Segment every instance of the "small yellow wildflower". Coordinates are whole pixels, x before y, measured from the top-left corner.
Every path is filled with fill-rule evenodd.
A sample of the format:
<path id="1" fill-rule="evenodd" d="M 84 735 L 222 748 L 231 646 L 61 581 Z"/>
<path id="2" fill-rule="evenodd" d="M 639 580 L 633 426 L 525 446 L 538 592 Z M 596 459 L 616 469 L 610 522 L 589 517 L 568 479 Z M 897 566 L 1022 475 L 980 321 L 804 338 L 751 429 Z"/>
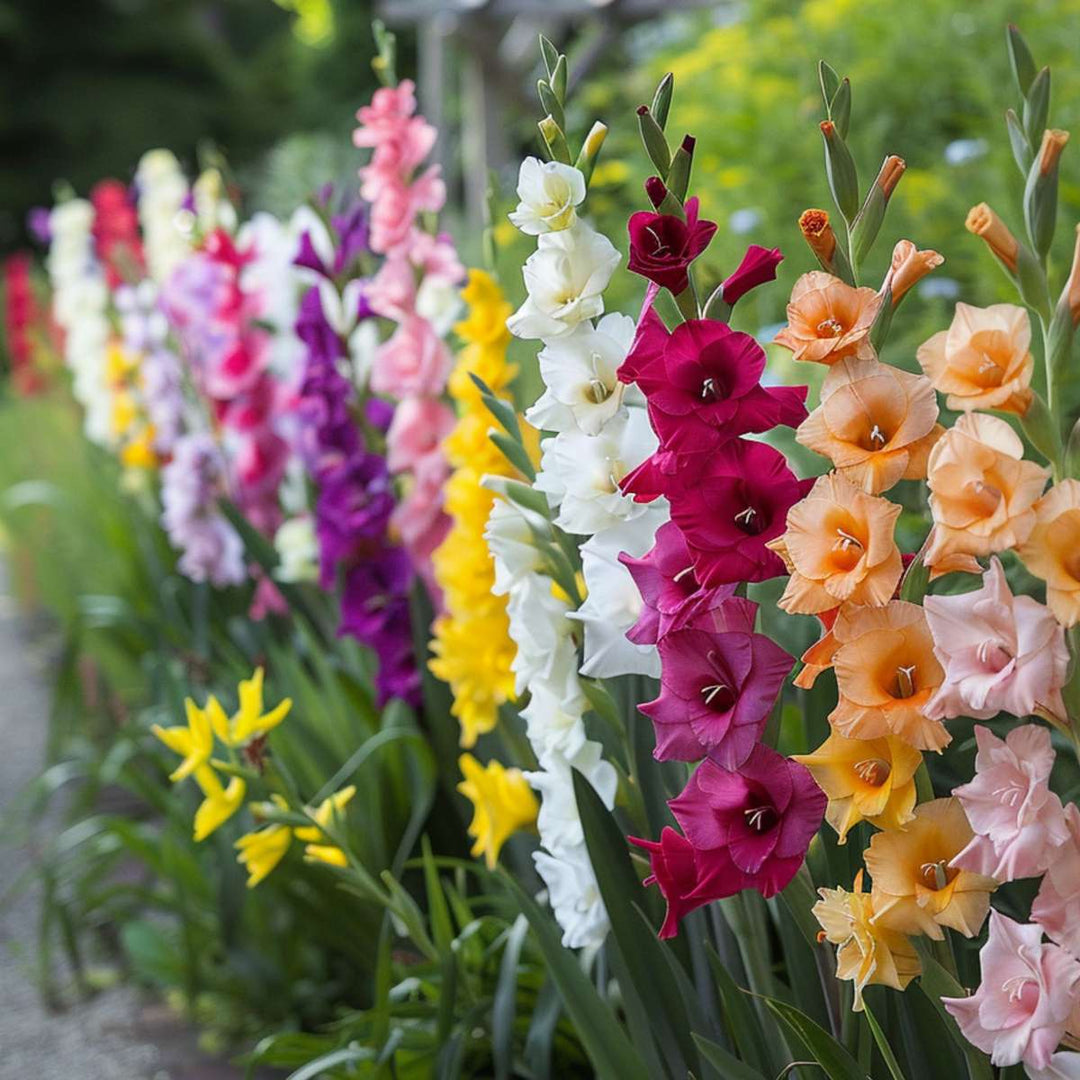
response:
<path id="1" fill-rule="evenodd" d="M 194 777 L 205 797 L 196 812 L 194 819 L 194 841 L 200 842 L 209 836 L 235 813 L 243 803 L 246 792 L 246 783 L 241 777 L 232 777 L 227 787 L 223 787 L 219 778 L 210 765 L 201 765 L 195 770 Z"/>
<path id="2" fill-rule="evenodd" d="M 165 728 L 155 724 L 151 730 L 168 748 L 182 757 L 183 761 L 169 778 L 174 783 L 184 779 L 209 762 L 213 748 L 213 734 L 211 718 L 209 714 L 211 707 L 218 704 L 212 696 L 202 710 L 189 697 L 185 702 L 187 725 Z"/>
<path id="3" fill-rule="evenodd" d="M 326 831 L 342 816 L 344 809 L 356 793 L 356 785 L 349 785 L 327 798 L 313 811 L 308 811 L 315 824 L 294 829 L 294 835 L 300 841 L 305 843 L 305 858 L 343 867 L 347 865 L 347 857 L 340 847 L 328 841 Z"/>
<path id="4" fill-rule="evenodd" d="M 242 681 L 239 685 L 239 709 L 232 719 L 230 727 L 230 745 L 240 745 L 257 736 L 265 734 L 278 725 L 288 714 L 292 706 L 292 699 L 286 698 L 271 710 L 264 714 L 263 709 L 263 693 L 264 669 L 259 666 L 249 680 Z"/>
<path id="5" fill-rule="evenodd" d="M 488 869 L 494 869 L 502 846 L 513 833 L 534 824 L 538 814 L 538 802 L 522 772 L 515 768 L 507 769 L 500 762 L 493 760 L 483 767 L 472 754 L 464 753 L 459 758 L 459 766 L 465 779 L 456 788 L 472 802 L 475 812 L 467 833 L 475 839 L 471 852 L 475 858 L 483 854 Z"/>
<path id="6" fill-rule="evenodd" d="M 276 867 L 289 849 L 293 836 L 293 830 L 289 826 L 278 823 L 270 823 L 239 838 L 234 845 L 238 850 L 238 861 L 248 869 L 247 888 L 253 888 L 263 881 Z M 271 803 L 253 803 L 249 806 L 257 820 L 273 809 L 288 810 L 288 802 L 277 793 L 271 795 Z"/>

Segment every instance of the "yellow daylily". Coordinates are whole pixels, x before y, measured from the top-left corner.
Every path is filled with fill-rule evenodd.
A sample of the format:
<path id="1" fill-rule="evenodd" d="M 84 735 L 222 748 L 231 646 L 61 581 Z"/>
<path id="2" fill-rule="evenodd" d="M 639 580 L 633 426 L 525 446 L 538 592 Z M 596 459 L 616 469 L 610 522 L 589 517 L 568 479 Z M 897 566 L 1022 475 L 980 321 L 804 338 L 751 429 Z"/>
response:
<path id="1" fill-rule="evenodd" d="M 502 846 L 513 833 L 534 824 L 538 811 L 538 803 L 522 772 L 517 768 L 506 769 L 500 762 L 493 760 L 483 767 L 471 754 L 466 753 L 459 756 L 459 766 L 465 779 L 457 785 L 457 790 L 473 803 L 475 813 L 467 831 L 475 839 L 471 853 L 475 858 L 482 854 L 489 869 L 494 869 Z"/>
<path id="2" fill-rule="evenodd" d="M 227 787 L 223 787 L 219 778 L 209 764 L 199 765 L 193 775 L 205 797 L 196 812 L 194 819 L 194 841 L 200 842 L 210 835 L 234 814 L 243 803 L 246 792 L 246 782 L 240 777 L 231 777 Z"/>
<path id="3" fill-rule="evenodd" d="M 209 762 L 213 748 L 213 727 L 210 713 L 211 705 L 217 705 L 213 697 L 208 700 L 206 708 L 201 709 L 189 698 L 185 700 L 187 725 L 165 728 L 155 724 L 151 731 L 170 749 L 184 758 L 180 765 L 170 776 L 170 781 L 177 782 L 191 775 Z"/>
<path id="4" fill-rule="evenodd" d="M 356 793 L 356 785 L 349 785 L 325 799 L 315 810 L 308 812 L 316 824 L 294 828 L 294 834 L 297 839 L 305 843 L 305 858 L 343 867 L 347 865 L 347 857 L 340 847 L 327 841 L 326 831 L 342 814 L 344 809 Z"/>

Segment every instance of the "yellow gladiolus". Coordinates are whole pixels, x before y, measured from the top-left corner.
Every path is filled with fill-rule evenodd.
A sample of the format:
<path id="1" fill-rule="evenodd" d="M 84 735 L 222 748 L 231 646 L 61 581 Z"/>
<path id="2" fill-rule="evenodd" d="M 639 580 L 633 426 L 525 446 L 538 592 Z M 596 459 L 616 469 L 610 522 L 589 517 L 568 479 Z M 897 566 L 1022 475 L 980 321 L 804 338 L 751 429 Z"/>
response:
<path id="1" fill-rule="evenodd" d="M 464 753 L 458 759 L 464 779 L 457 789 L 473 803 L 474 815 L 468 831 L 475 841 L 471 853 L 475 858 L 482 854 L 489 869 L 495 869 L 501 847 L 513 833 L 534 824 L 538 813 L 538 802 L 521 771 L 515 768 L 507 769 L 499 762 L 493 760 L 483 767 L 472 754 Z"/>

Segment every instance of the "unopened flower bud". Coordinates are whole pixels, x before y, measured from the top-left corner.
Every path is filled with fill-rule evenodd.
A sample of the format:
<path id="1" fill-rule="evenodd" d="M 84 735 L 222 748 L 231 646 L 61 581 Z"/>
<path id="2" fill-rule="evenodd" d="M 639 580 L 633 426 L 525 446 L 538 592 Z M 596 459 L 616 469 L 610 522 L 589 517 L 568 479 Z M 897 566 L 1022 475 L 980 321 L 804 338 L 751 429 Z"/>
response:
<path id="1" fill-rule="evenodd" d="M 1071 270 L 1063 291 L 1060 303 L 1067 306 L 1070 313 L 1074 327 L 1080 325 L 1080 224 L 1076 230 L 1076 243 Z"/>
<path id="2" fill-rule="evenodd" d="M 828 213 L 824 209 L 810 208 L 803 212 L 798 222 L 801 233 L 814 254 L 823 265 L 831 262 L 837 243 L 836 237 L 831 225 Z"/>
<path id="3" fill-rule="evenodd" d="M 891 293 L 892 305 L 896 305 L 908 291 L 924 277 L 944 262 L 943 256 L 931 249 L 919 250 L 910 240 L 902 239 L 894 247 L 890 269 L 883 284 L 882 291 L 887 287 Z"/>
<path id="4" fill-rule="evenodd" d="M 875 182 L 881 189 L 886 200 L 888 200 L 906 169 L 906 164 L 903 159 L 895 155 L 889 155 L 884 161 Z"/>
<path id="5" fill-rule="evenodd" d="M 1038 160 L 1039 173 L 1044 176 L 1048 175 L 1056 165 L 1069 138 L 1069 132 L 1056 129 L 1045 129 L 1043 135 Z"/>
<path id="6" fill-rule="evenodd" d="M 970 232 L 984 240 L 992 252 L 1007 268 L 1012 273 L 1016 273 L 1018 263 L 1019 243 L 1000 217 L 985 203 L 980 203 L 969 211 L 964 225 Z"/>
<path id="7" fill-rule="evenodd" d="M 650 176 L 645 182 L 645 190 L 648 197 L 654 208 L 659 209 L 667 195 L 667 189 L 660 177 L 656 176 Z"/>

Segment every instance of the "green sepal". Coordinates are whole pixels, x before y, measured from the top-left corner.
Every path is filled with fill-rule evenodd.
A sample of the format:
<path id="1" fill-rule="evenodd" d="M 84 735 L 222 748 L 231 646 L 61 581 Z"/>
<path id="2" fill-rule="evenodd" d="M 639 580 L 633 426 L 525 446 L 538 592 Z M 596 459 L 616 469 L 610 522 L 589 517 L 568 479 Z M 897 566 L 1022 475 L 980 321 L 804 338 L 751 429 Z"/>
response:
<path id="1" fill-rule="evenodd" d="M 673 92 L 674 78 L 672 72 L 667 72 L 660 82 L 654 95 L 651 111 L 656 122 L 662 131 L 666 128 Z"/>
<path id="2" fill-rule="evenodd" d="M 1020 119 L 1014 109 L 1008 108 L 1005 115 L 1006 124 L 1013 156 L 1022 176 L 1027 177 L 1033 158 L 1033 149 L 1027 137 Z"/>
<path id="3" fill-rule="evenodd" d="M 1060 471 L 1062 451 L 1061 436 L 1057 420 L 1050 412 L 1047 404 L 1040 394 L 1035 393 L 1027 412 L 1019 419 L 1024 434 L 1033 447 L 1052 465 L 1056 473 Z"/>
<path id="4" fill-rule="evenodd" d="M 566 100 L 568 71 L 567 59 L 565 55 L 560 54 L 550 76 L 550 86 L 560 105 L 564 105 Z"/>
<path id="5" fill-rule="evenodd" d="M 539 42 L 542 59 L 548 79 L 551 80 L 553 76 L 560 57 L 560 54 L 552 42 L 544 35 L 540 33 Z"/>
<path id="6" fill-rule="evenodd" d="M 851 88 L 850 79 L 845 76 L 841 81 L 829 107 L 829 117 L 834 123 L 841 138 L 846 139 L 849 131 L 851 110 Z"/>
<path id="7" fill-rule="evenodd" d="M 550 114 L 537 123 L 540 133 L 551 159 L 566 164 L 571 164 L 572 160 L 568 144 L 562 129 Z"/>
<path id="8" fill-rule="evenodd" d="M 1011 67 L 1020 97 L 1025 98 L 1028 94 L 1036 73 L 1035 63 L 1031 53 L 1019 29 L 1010 23 L 1007 27 L 1007 46 Z"/>
<path id="9" fill-rule="evenodd" d="M 858 178 L 855 163 L 845 142 L 831 121 L 822 122 L 821 130 L 824 143 L 827 178 L 833 198 L 845 221 L 850 225 L 858 213 L 859 207 Z"/>
<path id="10" fill-rule="evenodd" d="M 642 106 L 637 110 L 639 131 L 646 151 L 657 173 L 662 177 L 667 177 L 672 164 L 670 148 L 662 130 L 647 106 Z"/>
<path id="11" fill-rule="evenodd" d="M 827 115 L 840 83 L 840 78 L 838 74 L 825 60 L 820 60 L 818 66 L 819 83 L 824 107 Z"/>
<path id="12" fill-rule="evenodd" d="M 551 117 L 561 130 L 565 130 L 565 114 L 561 103 L 547 81 L 540 78 L 537 83 L 538 95 L 543 109 Z"/>
<path id="13" fill-rule="evenodd" d="M 1024 99 L 1023 112 L 1023 126 L 1032 150 L 1036 153 L 1047 123 L 1050 89 L 1050 68 L 1044 67 L 1036 75 Z"/>
<path id="14" fill-rule="evenodd" d="M 1041 167 L 1041 152 L 1037 151 L 1028 171 L 1023 200 L 1025 223 L 1031 246 L 1040 258 L 1045 260 L 1051 246 L 1056 225 L 1058 198 L 1058 180 L 1059 166 L 1057 162 L 1044 174 Z"/>

